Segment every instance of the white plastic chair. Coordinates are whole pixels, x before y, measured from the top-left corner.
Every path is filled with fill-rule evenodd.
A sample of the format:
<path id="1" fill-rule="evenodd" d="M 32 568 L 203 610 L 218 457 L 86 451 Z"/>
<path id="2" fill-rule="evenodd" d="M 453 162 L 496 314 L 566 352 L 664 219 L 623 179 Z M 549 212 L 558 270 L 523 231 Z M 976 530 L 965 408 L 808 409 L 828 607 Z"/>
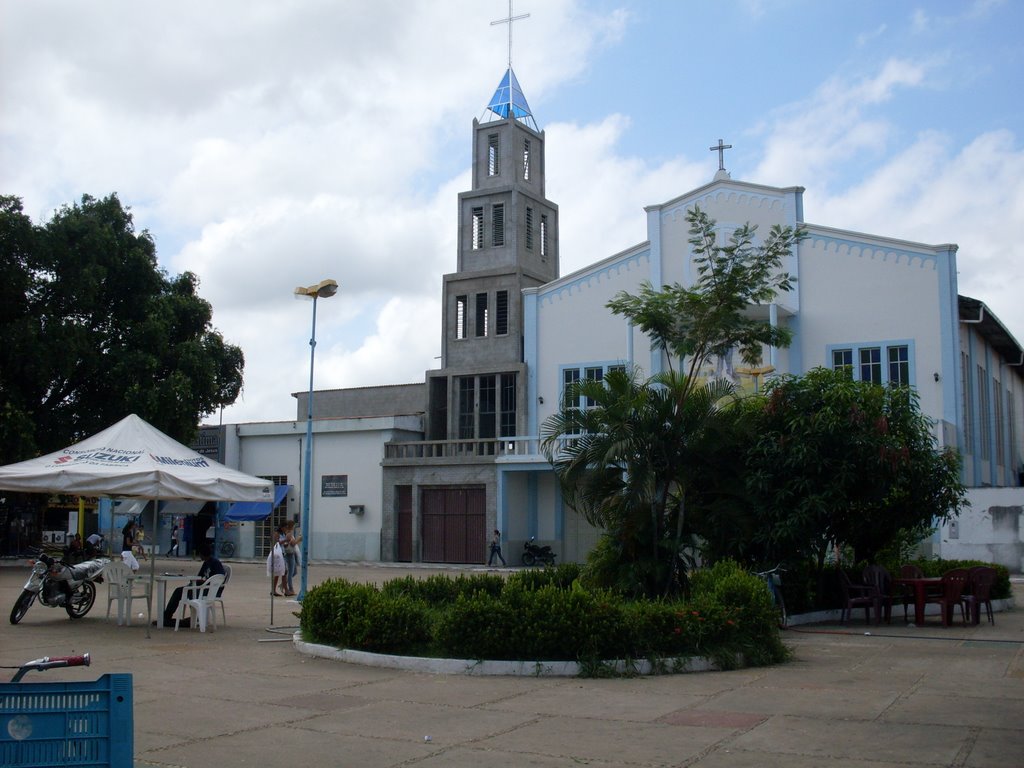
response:
<path id="1" fill-rule="evenodd" d="M 136 578 L 133 570 L 125 562 L 114 560 L 104 570 L 103 578 L 108 582 L 108 595 L 107 616 L 109 620 L 111 603 L 116 600 L 118 604 L 118 625 L 124 624 L 131 625 L 132 603 L 134 599 L 145 599 L 147 607 L 147 616 L 150 615 L 152 594 L 149 580 L 141 577 Z"/>
<path id="2" fill-rule="evenodd" d="M 223 597 L 223 593 L 231 578 L 232 570 L 230 565 L 225 564 L 224 566 L 225 573 L 222 587 L 219 594 L 214 594 L 211 598 L 215 603 L 219 603 L 222 611 L 222 624 L 226 627 L 226 612 Z"/>
<path id="3" fill-rule="evenodd" d="M 192 628 L 198 626 L 201 632 L 206 632 L 207 626 L 211 626 L 211 632 L 216 630 L 216 615 L 215 610 L 218 592 L 223 585 L 225 577 L 221 574 L 217 574 L 210 577 L 200 585 L 189 586 L 184 589 L 181 609 L 175 617 L 175 631 L 178 631 L 181 615 L 187 606 L 190 612 Z"/>

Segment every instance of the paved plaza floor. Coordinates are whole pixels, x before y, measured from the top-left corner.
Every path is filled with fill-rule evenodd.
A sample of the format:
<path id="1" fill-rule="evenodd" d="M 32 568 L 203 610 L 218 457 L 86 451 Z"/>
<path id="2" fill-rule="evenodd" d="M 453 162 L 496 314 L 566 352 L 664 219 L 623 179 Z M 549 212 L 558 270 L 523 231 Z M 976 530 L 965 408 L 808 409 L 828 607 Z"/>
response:
<path id="1" fill-rule="evenodd" d="M 290 642 L 297 604 L 278 598 L 272 602 L 263 563 L 236 562 L 226 597 L 228 625 L 212 633 L 147 628 L 143 620 L 126 627 L 106 618 L 107 588 L 101 585 L 96 605 L 86 618 L 72 622 L 63 611 L 34 605 L 17 627 L 5 619 L 29 571 L 24 565 L 0 568 L 0 665 L 11 666 L 45 655 L 92 654 L 93 666 L 28 674 L 24 682 L 92 680 L 109 671 L 133 674 L 135 765 L 202 768 L 321 766 L 485 768 L 491 766 L 535 766 L 539 768 L 691 766 L 695 768 L 858 768 L 1011 768 L 1024 765 L 1024 610 L 997 613 L 994 626 L 943 628 L 935 617 L 923 627 L 840 625 L 807 626 L 784 633 L 795 660 L 772 668 L 627 679 L 444 676 L 352 665 L 300 655 Z M 379 582 L 408 573 L 424 575 L 443 569 L 381 565 L 313 565 L 309 569 L 311 585 L 333 577 Z M 181 559 L 172 570 L 198 571 L 198 561 Z M 1021 606 L 1024 584 L 1016 584 L 1016 602 Z"/>

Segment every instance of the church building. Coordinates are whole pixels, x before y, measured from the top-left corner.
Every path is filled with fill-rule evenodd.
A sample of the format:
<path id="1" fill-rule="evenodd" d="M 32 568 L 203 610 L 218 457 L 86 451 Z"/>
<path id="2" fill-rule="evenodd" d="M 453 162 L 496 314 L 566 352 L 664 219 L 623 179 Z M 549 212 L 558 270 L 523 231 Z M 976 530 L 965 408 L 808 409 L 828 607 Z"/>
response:
<path id="1" fill-rule="evenodd" d="M 448 563 L 484 563 L 491 530 L 501 532 L 506 559 L 515 564 L 523 542 L 533 537 L 554 549 L 560 560 L 583 560 L 598 534 L 562 502 L 557 480 L 538 443 L 541 424 L 558 409 L 566 385 L 580 378 L 601 378 L 613 366 L 636 367 L 648 376 L 663 369 L 667 361 L 644 334 L 605 306 L 620 291 L 636 292 L 642 282 L 688 284 L 695 277 L 685 212 L 697 206 L 708 213 L 725 238 L 747 221 L 765 233 L 775 224 L 804 227 L 808 234 L 783 265 L 798 281 L 770 305 L 750 306 L 751 313 L 794 333 L 789 349 L 763 348 L 761 365 L 750 369 L 727 357 L 703 372 L 755 391 L 773 374 L 802 374 L 817 366 L 846 369 L 857 379 L 917 388 L 923 411 L 934 420 L 937 443 L 960 449 L 974 510 L 937 533 L 931 543 L 933 553 L 1000 561 L 1017 572 L 1024 561 L 1018 521 L 1023 512 L 1021 407 L 1024 400 L 1024 348 L 982 302 L 957 293 L 957 245 L 930 245 L 805 222 L 802 186 L 780 188 L 732 179 L 724 164 L 725 145 L 718 141 L 719 170 L 707 185 L 645 208 L 648 239 L 569 275 L 559 275 L 558 206 L 545 196 L 545 132 L 540 130 L 510 65 L 481 119 L 472 121 L 472 188 L 458 195 L 457 268 L 443 278 L 441 365 L 415 384 L 315 392 L 311 559 Z M 242 554 L 263 555 L 270 528 L 281 518 L 298 518 L 307 393 L 299 393 L 296 422 L 230 425 L 222 433 L 224 462 L 250 473 L 273 478 L 284 490 L 270 520 L 233 528 Z M 997 527 L 991 509 L 1002 510 Z"/>

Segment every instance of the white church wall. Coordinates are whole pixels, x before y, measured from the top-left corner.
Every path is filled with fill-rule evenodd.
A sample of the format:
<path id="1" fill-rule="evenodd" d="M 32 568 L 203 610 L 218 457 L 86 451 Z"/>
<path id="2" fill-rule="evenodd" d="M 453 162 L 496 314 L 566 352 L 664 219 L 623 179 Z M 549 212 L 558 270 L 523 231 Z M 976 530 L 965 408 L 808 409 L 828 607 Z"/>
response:
<path id="1" fill-rule="evenodd" d="M 880 347 L 883 382 L 888 380 L 887 348 L 907 345 L 910 356 L 910 383 L 918 388 L 923 411 L 936 420 L 943 416 L 942 388 L 934 374 L 942 372 L 942 341 L 939 330 L 940 294 L 935 258 L 925 253 L 878 240 L 858 239 L 850 234 L 811 228 L 811 235 L 800 247 L 800 280 L 801 310 L 798 320 L 798 342 L 804 371 L 817 366 L 832 367 L 831 353 L 835 349 L 852 349 L 855 369 L 858 365 L 858 350 L 865 347 Z"/>
<path id="2" fill-rule="evenodd" d="M 630 342 L 630 329 L 624 318 L 612 314 L 605 306 L 620 290 L 635 291 L 642 281 L 648 278 L 648 253 L 644 250 L 610 258 L 592 267 L 543 287 L 537 294 L 537 342 L 535 360 L 527 360 L 536 377 L 538 399 L 530 405 L 537 409 L 538 425 L 558 410 L 562 387 L 562 373 L 566 366 L 580 367 L 629 363 L 631 349 L 637 355 L 635 342 Z M 637 363 L 646 368 L 650 364 L 646 338 L 640 333 L 643 358 L 636 359 Z M 634 330 L 633 339 L 639 339 Z"/>
<path id="3" fill-rule="evenodd" d="M 973 488 L 968 491 L 970 506 L 957 520 L 942 526 L 937 533 L 939 542 L 937 555 L 945 559 L 973 559 L 1000 564 L 1006 567 L 1013 573 L 1024 572 L 1024 537 L 1021 532 L 1024 519 L 1024 487 L 1010 488 Z"/>

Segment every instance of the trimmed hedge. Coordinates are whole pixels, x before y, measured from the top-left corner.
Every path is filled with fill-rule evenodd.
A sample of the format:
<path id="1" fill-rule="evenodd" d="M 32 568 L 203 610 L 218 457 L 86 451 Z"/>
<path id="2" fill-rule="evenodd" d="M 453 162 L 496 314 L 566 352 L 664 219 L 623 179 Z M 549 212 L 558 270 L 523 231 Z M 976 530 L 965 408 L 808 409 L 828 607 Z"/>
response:
<path id="1" fill-rule="evenodd" d="M 333 579 L 309 590 L 303 602 L 300 623 L 304 637 L 313 642 L 348 648 L 397 654 L 474 659 L 545 661 L 570 660 L 583 662 L 586 669 L 597 669 L 602 660 L 708 656 L 724 667 L 778 663 L 788 657 L 777 628 L 777 616 L 763 583 L 730 561 L 693 574 L 691 598 L 684 600 L 629 600 L 609 591 L 584 589 L 579 582 L 580 568 L 574 564 L 518 572 L 506 579 L 490 574 L 396 579 L 378 587 Z"/>

